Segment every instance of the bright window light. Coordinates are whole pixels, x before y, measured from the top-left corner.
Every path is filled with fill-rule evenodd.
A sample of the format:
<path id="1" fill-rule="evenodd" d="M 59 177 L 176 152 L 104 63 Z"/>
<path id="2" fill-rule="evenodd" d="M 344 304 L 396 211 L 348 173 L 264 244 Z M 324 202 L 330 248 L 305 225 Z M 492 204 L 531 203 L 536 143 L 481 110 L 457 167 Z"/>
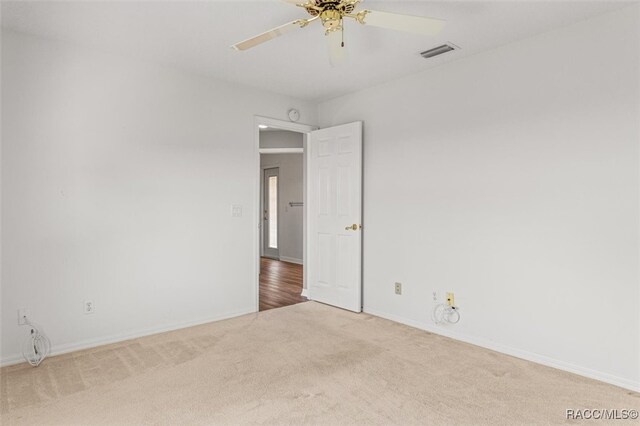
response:
<path id="1" fill-rule="evenodd" d="M 269 248 L 277 249 L 278 247 L 278 198 L 278 176 L 270 176 L 268 179 L 268 199 L 269 207 L 268 211 L 269 217 Z"/>

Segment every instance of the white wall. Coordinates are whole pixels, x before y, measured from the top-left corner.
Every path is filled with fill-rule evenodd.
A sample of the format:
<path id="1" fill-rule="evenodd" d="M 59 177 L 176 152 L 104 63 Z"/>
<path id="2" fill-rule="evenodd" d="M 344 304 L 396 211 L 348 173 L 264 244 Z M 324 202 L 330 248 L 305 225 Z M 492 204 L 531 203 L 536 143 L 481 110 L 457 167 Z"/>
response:
<path id="1" fill-rule="evenodd" d="M 318 110 L 322 127 L 358 120 L 365 120 L 364 238 L 364 306 L 367 311 L 455 337 L 629 387 L 640 388 L 639 191 L 640 88 L 638 7 L 634 7 L 451 63 L 423 73 L 323 103 Z M 433 290 L 454 292 L 463 319 L 455 326 L 435 326 L 430 318 Z M 403 296 L 394 295 L 394 281 L 403 282 Z"/>
<path id="2" fill-rule="evenodd" d="M 262 154 L 261 159 L 261 169 L 279 167 L 279 236 L 279 254 L 281 260 L 299 263 L 303 262 L 303 206 L 290 207 L 289 202 L 303 202 L 303 154 Z M 303 138 L 302 134 L 298 134 L 301 143 Z"/>
<path id="3" fill-rule="evenodd" d="M 257 305 L 253 267 L 255 263 L 256 165 L 254 114 L 284 119 L 291 106 L 301 110 L 301 122 L 315 123 L 315 106 L 298 100 L 190 75 L 165 67 L 8 32 L 2 32 L 2 290 L 2 361 L 18 360 L 19 345 L 27 330 L 17 327 L 17 308 L 30 308 L 33 320 L 42 325 L 58 351 L 253 311 Z M 83 315 L 83 301 L 91 298 L 95 302 L 96 314 Z M 242 218 L 231 218 L 231 205 L 243 206 Z"/>

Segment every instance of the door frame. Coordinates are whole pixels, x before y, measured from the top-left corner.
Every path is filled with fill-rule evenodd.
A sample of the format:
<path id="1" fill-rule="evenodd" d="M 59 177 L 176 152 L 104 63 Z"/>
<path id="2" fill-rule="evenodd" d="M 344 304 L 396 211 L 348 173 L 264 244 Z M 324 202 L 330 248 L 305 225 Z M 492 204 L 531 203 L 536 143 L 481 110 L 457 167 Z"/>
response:
<path id="1" fill-rule="evenodd" d="M 305 229 L 303 232 L 303 263 L 306 259 L 307 248 L 306 229 L 306 224 L 307 220 L 306 215 L 307 196 L 306 185 L 306 161 L 307 153 L 308 133 L 318 129 L 318 127 L 310 125 L 275 119 L 256 115 L 254 118 L 254 167 L 255 173 L 253 218 L 257 220 L 257 225 L 255 229 L 253 245 L 254 249 L 255 305 L 255 312 L 259 312 L 259 292 L 260 288 L 259 283 L 261 244 L 261 238 L 263 217 L 261 210 L 261 182 L 263 178 L 260 159 L 260 132 L 259 125 L 265 125 L 272 128 L 302 133 L 304 138 L 304 153 L 303 158 L 305 174 L 303 185 L 304 196 L 303 217 Z M 303 287 L 306 282 L 306 273 L 303 271 Z"/>

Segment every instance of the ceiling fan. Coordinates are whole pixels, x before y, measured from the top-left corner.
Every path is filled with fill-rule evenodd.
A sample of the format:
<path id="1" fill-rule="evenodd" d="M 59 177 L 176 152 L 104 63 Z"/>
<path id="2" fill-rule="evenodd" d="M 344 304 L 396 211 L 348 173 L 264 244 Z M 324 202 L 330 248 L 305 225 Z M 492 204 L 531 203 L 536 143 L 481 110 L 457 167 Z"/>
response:
<path id="1" fill-rule="evenodd" d="M 319 20 L 323 25 L 329 48 L 331 64 L 336 64 L 344 57 L 343 22 L 345 18 L 352 19 L 361 24 L 424 35 L 435 35 L 444 27 L 445 21 L 436 18 L 422 17 L 367 10 L 355 11 L 356 7 L 364 0 L 282 0 L 288 3 L 304 9 L 312 17 L 304 19 L 299 19 L 282 25 L 232 46 L 236 50 L 243 51 L 275 38 L 293 29 L 306 27 L 313 21 Z"/>

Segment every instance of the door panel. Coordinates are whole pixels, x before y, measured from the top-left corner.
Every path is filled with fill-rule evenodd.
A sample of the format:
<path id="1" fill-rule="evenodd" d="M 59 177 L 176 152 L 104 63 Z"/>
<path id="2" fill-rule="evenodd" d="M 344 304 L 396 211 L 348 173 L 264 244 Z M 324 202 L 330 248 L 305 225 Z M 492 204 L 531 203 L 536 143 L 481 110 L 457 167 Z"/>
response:
<path id="1" fill-rule="evenodd" d="M 361 311 L 362 306 L 361 277 L 362 241 L 361 237 L 362 203 L 362 122 L 349 124 L 310 132 L 308 148 L 308 223 L 309 253 L 307 266 L 309 297 L 314 300 L 357 312 Z"/>

